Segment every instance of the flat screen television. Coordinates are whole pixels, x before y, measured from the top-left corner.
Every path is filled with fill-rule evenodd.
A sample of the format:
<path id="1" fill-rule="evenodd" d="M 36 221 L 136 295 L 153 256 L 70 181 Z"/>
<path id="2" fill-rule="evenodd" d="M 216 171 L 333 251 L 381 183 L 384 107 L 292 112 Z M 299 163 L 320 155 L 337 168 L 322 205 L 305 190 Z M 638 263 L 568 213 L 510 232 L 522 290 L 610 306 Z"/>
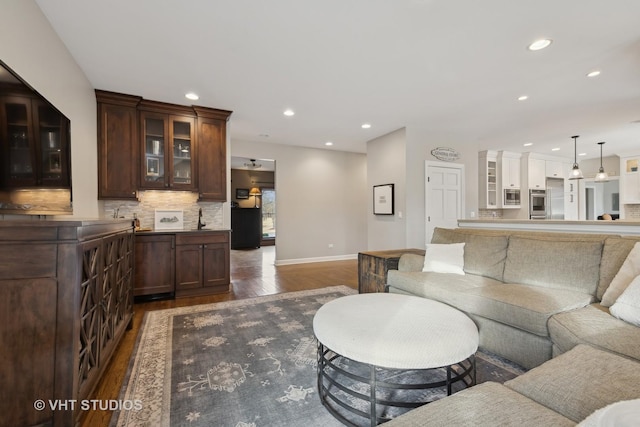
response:
<path id="1" fill-rule="evenodd" d="M 23 215 L 56 215 L 72 213 L 71 160 L 70 147 L 70 120 L 7 66 L 4 62 L 0 61 L 0 215 L 12 214 Z"/>

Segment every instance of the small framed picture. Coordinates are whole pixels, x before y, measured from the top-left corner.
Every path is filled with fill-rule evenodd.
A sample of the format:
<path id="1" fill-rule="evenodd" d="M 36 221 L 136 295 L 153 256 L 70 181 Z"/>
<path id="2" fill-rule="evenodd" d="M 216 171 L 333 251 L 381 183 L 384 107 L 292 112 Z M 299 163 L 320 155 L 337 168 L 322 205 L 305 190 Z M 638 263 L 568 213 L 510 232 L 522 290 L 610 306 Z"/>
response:
<path id="1" fill-rule="evenodd" d="M 394 184 L 385 184 L 383 185 L 377 185 L 373 187 L 373 213 L 376 215 L 394 215 Z"/>
<path id="2" fill-rule="evenodd" d="M 238 188 L 237 190 L 236 188 L 236 199 L 248 199 L 249 197 L 249 189 L 242 189 Z"/>
<path id="3" fill-rule="evenodd" d="M 154 226 L 155 230 L 182 230 L 184 227 L 184 221 L 183 210 L 155 210 L 155 217 Z"/>
<path id="4" fill-rule="evenodd" d="M 154 157 L 147 157 L 147 168 L 146 172 L 147 176 L 159 176 L 159 165 L 160 167 L 159 159 Z"/>

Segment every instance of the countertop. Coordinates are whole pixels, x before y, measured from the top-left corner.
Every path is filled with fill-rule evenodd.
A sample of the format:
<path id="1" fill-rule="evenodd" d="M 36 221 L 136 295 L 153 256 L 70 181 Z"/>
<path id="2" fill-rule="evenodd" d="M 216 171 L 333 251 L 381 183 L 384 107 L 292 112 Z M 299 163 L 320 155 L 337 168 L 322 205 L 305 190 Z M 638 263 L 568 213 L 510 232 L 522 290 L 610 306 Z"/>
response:
<path id="1" fill-rule="evenodd" d="M 458 226 L 462 228 L 506 229 L 509 230 L 532 230 L 547 231 L 570 232 L 616 234 L 627 235 L 640 235 L 640 220 L 617 220 L 613 221 L 595 220 L 584 220 L 580 221 L 564 220 L 537 220 L 515 219 L 459 219 Z"/>

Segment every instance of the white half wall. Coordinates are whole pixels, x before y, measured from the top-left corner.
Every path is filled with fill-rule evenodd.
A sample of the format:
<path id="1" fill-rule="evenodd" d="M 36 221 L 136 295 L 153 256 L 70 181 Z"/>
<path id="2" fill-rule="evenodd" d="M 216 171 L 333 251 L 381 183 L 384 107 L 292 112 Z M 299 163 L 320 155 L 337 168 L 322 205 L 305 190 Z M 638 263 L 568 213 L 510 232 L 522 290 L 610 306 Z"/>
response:
<path id="1" fill-rule="evenodd" d="M 74 211 L 73 216 L 87 218 L 100 216 L 97 197 L 97 119 L 95 94 L 92 86 L 37 5 L 34 0 L 2 0 L 2 9 L 0 16 L 0 59 L 57 108 L 70 119 L 73 203 Z"/>
<path id="2" fill-rule="evenodd" d="M 370 201 L 366 192 L 367 157 L 363 154 L 289 146 L 271 143 L 239 141 L 232 139 L 230 156 L 275 160 L 276 216 L 276 264 L 286 264 L 354 258 L 359 252 L 367 249 L 367 207 Z"/>

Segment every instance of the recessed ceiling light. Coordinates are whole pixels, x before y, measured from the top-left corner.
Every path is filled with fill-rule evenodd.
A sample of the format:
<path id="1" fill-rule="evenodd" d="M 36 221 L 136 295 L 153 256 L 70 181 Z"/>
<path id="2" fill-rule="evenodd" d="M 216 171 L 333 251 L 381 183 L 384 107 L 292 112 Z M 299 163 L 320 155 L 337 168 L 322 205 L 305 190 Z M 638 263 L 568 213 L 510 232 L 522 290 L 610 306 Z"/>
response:
<path id="1" fill-rule="evenodd" d="M 187 99 L 194 100 L 198 100 L 199 98 L 199 97 L 196 93 L 190 92 L 188 93 L 186 93 L 185 96 Z"/>
<path id="2" fill-rule="evenodd" d="M 286 116 L 291 116 L 295 115 L 295 112 L 293 110 L 289 109 L 288 109 L 286 110 L 285 110 L 283 114 Z"/>
<path id="3" fill-rule="evenodd" d="M 552 39 L 541 39 L 535 41 L 528 46 L 528 49 L 532 51 L 537 51 L 543 49 L 547 47 L 552 43 Z"/>
<path id="4" fill-rule="evenodd" d="M 332 146 L 333 144 L 333 142 L 329 141 L 325 142 L 325 145 L 328 146 Z"/>
<path id="5" fill-rule="evenodd" d="M 529 143 L 531 142 L 527 143 L 524 143 L 523 146 L 528 147 L 533 145 L 533 143 Z"/>
<path id="6" fill-rule="evenodd" d="M 367 123 L 365 123 L 360 126 L 364 129 L 368 129 L 371 128 L 371 124 Z"/>
<path id="7" fill-rule="evenodd" d="M 579 153 L 578 156 L 585 156 L 588 154 L 586 153 L 582 152 L 584 153 Z"/>
<path id="8" fill-rule="evenodd" d="M 519 97 L 518 98 L 519 101 L 523 101 L 528 99 L 528 96 L 527 95 L 523 95 Z"/>
<path id="9" fill-rule="evenodd" d="M 552 148 L 551 152 L 552 151 L 560 151 L 560 148 L 555 147 L 557 148 Z"/>
<path id="10" fill-rule="evenodd" d="M 595 77 L 600 75 L 601 73 L 601 71 L 597 70 L 596 70 L 589 72 L 587 75 L 587 77 Z"/>

